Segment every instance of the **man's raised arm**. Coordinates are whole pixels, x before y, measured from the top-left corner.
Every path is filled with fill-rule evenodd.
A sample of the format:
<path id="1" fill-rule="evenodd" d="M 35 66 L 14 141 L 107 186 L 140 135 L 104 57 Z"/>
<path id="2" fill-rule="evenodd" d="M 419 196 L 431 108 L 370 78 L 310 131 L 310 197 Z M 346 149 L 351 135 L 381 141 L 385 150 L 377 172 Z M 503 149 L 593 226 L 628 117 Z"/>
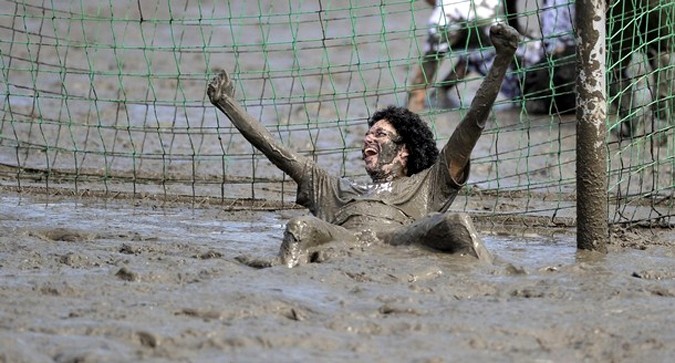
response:
<path id="1" fill-rule="evenodd" d="M 463 172 L 470 158 L 471 153 L 481 135 L 494 102 L 498 94 L 506 72 L 513 59 L 519 40 L 519 34 L 515 29 L 505 24 L 501 23 L 492 26 L 490 30 L 490 38 L 496 50 L 496 58 L 487 75 L 483 80 L 471 103 L 469 110 L 457 127 L 441 152 L 447 161 L 450 174 L 455 180 L 461 180 Z"/>
<path id="2" fill-rule="evenodd" d="M 300 155 L 292 151 L 277 141 L 267 129 L 257 120 L 248 114 L 234 98 L 234 86 L 228 75 L 225 71 L 221 71 L 208 85 L 207 93 L 212 104 L 225 114 L 226 114 L 233 124 L 251 144 L 259 150 L 275 165 L 298 183 L 306 167 L 314 163 L 311 159 Z"/>

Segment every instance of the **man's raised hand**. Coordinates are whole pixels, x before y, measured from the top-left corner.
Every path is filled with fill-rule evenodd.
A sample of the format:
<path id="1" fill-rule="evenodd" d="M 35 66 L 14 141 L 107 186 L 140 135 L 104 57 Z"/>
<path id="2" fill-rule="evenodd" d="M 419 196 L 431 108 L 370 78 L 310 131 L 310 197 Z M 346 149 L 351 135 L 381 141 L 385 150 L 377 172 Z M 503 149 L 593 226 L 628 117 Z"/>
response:
<path id="1" fill-rule="evenodd" d="M 207 93 L 212 104 L 216 105 L 220 102 L 227 98 L 233 99 L 235 94 L 235 90 L 234 85 L 231 80 L 228 74 L 224 71 L 220 71 L 218 75 L 214 77 L 208 85 Z"/>
<path id="2" fill-rule="evenodd" d="M 490 38 L 492 43 L 495 47 L 497 53 L 509 53 L 514 54 L 518 46 L 520 39 L 520 35 L 517 30 L 504 23 L 499 23 L 494 25 L 490 29 Z"/>

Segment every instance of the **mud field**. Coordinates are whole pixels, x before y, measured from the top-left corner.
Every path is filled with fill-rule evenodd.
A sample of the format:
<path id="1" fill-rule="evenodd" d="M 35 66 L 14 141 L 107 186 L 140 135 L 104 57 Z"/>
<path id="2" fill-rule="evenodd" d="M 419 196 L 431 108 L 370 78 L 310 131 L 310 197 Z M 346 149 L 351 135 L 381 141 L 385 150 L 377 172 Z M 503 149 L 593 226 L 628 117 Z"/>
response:
<path id="1" fill-rule="evenodd" d="M 604 361 L 667 362 L 675 355 L 675 250 L 673 234 L 619 234 L 613 238 L 607 256 L 577 251 L 572 231 L 555 230 L 503 234 L 481 228 L 484 241 L 497 258 L 493 265 L 481 265 L 467 257 L 446 255 L 413 247 L 371 246 L 359 249 L 337 248 L 333 258 L 292 269 L 280 266 L 257 270 L 237 262 L 240 256 L 269 257 L 277 253 L 285 220 L 301 211 L 267 212 L 226 212 L 219 208 L 162 207 L 146 202 L 43 198 L 20 195 L 3 188 L 0 204 L 0 362 L 183 362 L 344 361 L 399 362 L 492 361 L 537 362 Z"/>
<path id="2" fill-rule="evenodd" d="M 162 203 L 152 199 L 106 199 L 17 193 L 14 180 L 0 177 L 0 362 L 299 362 L 443 362 L 468 361 L 559 362 L 670 362 L 675 355 L 675 232 L 668 230 L 613 231 L 607 255 L 577 251 L 574 229 L 515 229 L 482 222 L 477 224 L 487 248 L 497 257 L 493 264 L 478 264 L 473 259 L 410 247 L 372 246 L 356 248 L 329 246 L 333 253 L 324 261 L 291 269 L 281 266 L 257 269 L 238 262 L 243 258 L 276 256 L 286 220 L 305 211 L 228 211 L 216 205 Z M 541 179 L 566 181 L 574 178 L 573 154 L 562 152 L 574 149 L 574 125 L 566 121 L 550 126 L 547 120 L 527 120 L 537 127 L 519 134 L 521 115 L 500 100 L 493 122 L 514 132 L 486 134 L 475 150 L 470 185 L 508 189 Z M 408 67 L 394 68 L 396 83 L 377 73 L 351 69 L 335 79 L 338 90 L 346 92 L 358 72 L 365 85 L 377 85 L 396 92 L 363 96 L 363 106 L 355 99 L 323 101 L 323 109 L 310 99 L 305 109 L 277 113 L 336 120 L 338 109 L 350 121 L 344 141 L 351 154 L 319 162 L 339 174 L 343 160 L 349 168 L 345 175 L 362 175 L 357 149 L 365 128 L 360 122 L 375 106 L 403 102 Z M 1 131 L 28 143 L 54 140 L 92 152 L 79 164 L 85 171 L 103 165 L 96 148 L 104 150 L 106 141 L 121 147 L 135 136 L 101 134 L 86 140 L 78 127 L 96 111 L 105 117 L 116 110 L 101 102 L 99 111 L 85 103 L 90 80 L 76 77 L 56 82 L 53 75 L 32 80 L 29 73 L 10 76 L 13 83 L 42 88 L 83 92 L 84 104 L 70 103 L 76 121 L 72 129 L 44 127 L 39 134 L 33 125 L 3 123 Z M 183 119 L 164 119 L 163 111 L 131 104 L 122 125 L 156 128 L 158 136 L 149 135 L 137 152 L 149 155 L 162 145 L 163 132 L 202 119 L 204 129 L 227 122 L 206 106 Z M 205 95 L 206 83 L 218 68 L 233 67 L 232 53 L 211 53 L 210 64 L 201 53 L 193 53 L 180 68 L 188 81 L 181 85 L 188 95 Z M 526 206 L 574 217 L 571 201 L 508 200 L 502 195 L 499 200 L 457 199 L 456 209 L 489 210 L 517 214 Z M 177 157 L 195 151 L 215 158 L 196 167 L 196 173 L 219 172 L 223 147 L 215 133 L 202 136 L 173 135 Z M 266 63 L 290 70 L 293 57 L 266 59 L 251 51 L 240 58 L 242 71 L 263 69 Z M 459 111 L 438 115 L 435 131 L 446 139 L 460 118 Z M 197 189 L 171 184 L 165 193 L 218 197 L 219 187 Z M 32 94 L 7 97 L 15 112 L 30 114 Z M 100 80 L 99 90 L 112 100 L 120 96 L 117 76 Z M 408 42 L 390 43 L 389 52 L 398 61 L 417 51 Z M 335 148 L 336 132 L 325 131 L 312 142 L 325 149 Z M 362 46 L 363 63 L 380 58 L 380 42 Z M 241 84 L 251 99 L 259 96 L 262 80 L 247 78 Z M 175 58 L 159 55 L 155 71 L 176 72 Z M 127 94 L 145 96 L 146 78 L 125 84 Z M 302 90 L 279 79 L 278 94 L 301 97 Z M 175 97 L 175 83 L 160 79 L 159 98 Z M 393 13 L 390 26 L 409 29 L 410 14 Z M 229 140 L 232 152 L 250 152 L 250 146 L 235 134 Z M 121 17 L 126 9 L 134 15 L 141 3 L 110 2 Z M 16 165 L 15 149 L 0 149 L 0 164 Z M 103 50 L 92 63 L 104 70 L 116 68 Z M 382 22 L 369 20 L 358 24 L 361 32 L 377 34 Z M 415 19 L 423 25 L 430 11 L 424 2 L 417 1 Z M 44 155 L 37 153 L 23 159 L 29 167 L 43 168 Z M 228 171 L 249 178 L 249 157 Z M 121 156 L 113 165 L 121 175 L 136 164 Z M 73 48 L 68 65 L 87 67 L 87 60 Z M 224 24 L 215 34 L 212 48 L 229 41 Z M 672 184 L 673 170 L 661 167 L 655 180 Z M 321 94 L 328 83 L 307 81 L 308 94 Z M 108 23 L 92 31 L 103 44 L 110 35 Z M 299 120 L 276 120 L 249 103 L 249 109 L 269 123 Z M 184 9 L 192 14 L 202 14 L 197 1 L 186 1 Z M 73 160 L 59 155 L 52 167 L 66 169 Z M 336 48 L 332 59 L 341 64 L 351 55 Z M 516 156 L 493 162 L 496 150 L 503 154 L 515 149 Z M 262 162 L 258 177 L 278 176 Z M 86 4 L 92 13 L 108 11 L 107 5 Z M 78 9 L 82 2 L 55 2 L 56 6 Z M 307 135 L 298 133 L 297 148 L 306 150 Z M 59 55 L 46 48 L 40 53 L 43 61 Z M 570 183 L 552 187 L 553 192 L 570 192 Z M 162 170 L 163 165 L 145 161 L 143 168 Z M 158 32 L 158 44 L 170 38 L 168 33 Z M 176 162 L 177 173 L 193 165 Z M 186 45 L 191 35 L 199 44 L 200 34 L 185 33 Z M 334 6 L 348 9 L 349 1 L 336 1 Z M 1 3 L 6 14 L 15 8 L 8 2 Z M 523 149 L 533 153 L 530 159 L 518 156 Z M 293 188 L 280 191 L 293 201 Z M 316 3 L 302 2 L 310 14 Z M 337 25 L 330 31 L 352 30 Z M 3 30 L 14 26 L 4 19 Z M 129 62 L 131 69 L 146 65 Z M 145 16 L 152 18 L 148 1 Z M 267 10 L 273 2 L 260 1 Z M 280 190 L 257 191 L 274 195 Z M 129 32 L 130 45 L 137 34 Z M 315 58 L 301 55 L 302 62 Z"/>

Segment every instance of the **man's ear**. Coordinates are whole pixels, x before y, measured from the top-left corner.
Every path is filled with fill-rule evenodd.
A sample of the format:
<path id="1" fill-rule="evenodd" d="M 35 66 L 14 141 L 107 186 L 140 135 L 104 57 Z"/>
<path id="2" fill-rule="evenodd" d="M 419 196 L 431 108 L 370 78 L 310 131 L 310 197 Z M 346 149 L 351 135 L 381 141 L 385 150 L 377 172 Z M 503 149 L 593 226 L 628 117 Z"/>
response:
<path id="1" fill-rule="evenodd" d="M 407 145 L 404 144 L 401 148 L 398 153 L 399 158 L 407 162 L 409 154 L 409 151 Z"/>

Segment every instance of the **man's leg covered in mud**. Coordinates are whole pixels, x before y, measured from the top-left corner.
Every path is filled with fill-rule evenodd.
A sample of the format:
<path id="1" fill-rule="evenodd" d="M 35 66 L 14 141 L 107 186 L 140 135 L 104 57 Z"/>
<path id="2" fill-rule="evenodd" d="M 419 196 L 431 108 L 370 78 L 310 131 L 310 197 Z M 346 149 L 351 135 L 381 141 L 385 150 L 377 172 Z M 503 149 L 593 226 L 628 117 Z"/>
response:
<path id="1" fill-rule="evenodd" d="M 310 262 L 312 248 L 334 241 L 346 241 L 357 240 L 354 233 L 340 226 L 334 225 L 313 216 L 302 216 L 293 218 L 287 223 L 279 255 L 283 264 L 289 267 L 293 267 L 301 264 Z"/>
<path id="2" fill-rule="evenodd" d="M 415 244 L 450 253 L 456 253 L 470 255 L 484 262 L 492 262 L 493 258 L 478 235 L 469 215 L 462 213 L 436 213 L 425 217 L 408 226 L 403 227 L 395 231 L 381 234 L 383 242 L 393 245 L 404 245 Z"/>

